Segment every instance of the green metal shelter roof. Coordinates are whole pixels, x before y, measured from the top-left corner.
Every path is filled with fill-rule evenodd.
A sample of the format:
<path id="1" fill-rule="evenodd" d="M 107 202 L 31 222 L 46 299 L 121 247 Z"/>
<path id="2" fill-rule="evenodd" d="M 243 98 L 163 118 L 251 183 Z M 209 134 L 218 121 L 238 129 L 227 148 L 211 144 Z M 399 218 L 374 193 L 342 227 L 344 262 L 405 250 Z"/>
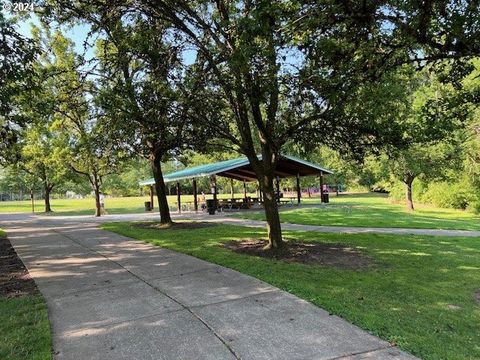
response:
<path id="1" fill-rule="evenodd" d="M 234 179 L 238 180 L 253 181 L 257 180 L 252 168 L 247 158 L 240 158 L 217 162 L 188 168 L 164 175 L 164 180 L 166 183 L 195 178 L 205 177 L 215 175 Z M 275 175 L 282 178 L 296 176 L 298 173 L 300 176 L 317 175 L 321 172 L 325 174 L 333 174 L 333 172 L 320 166 L 291 156 L 281 155 L 276 168 Z M 155 182 L 153 178 L 139 182 L 139 186 L 153 185 Z"/>

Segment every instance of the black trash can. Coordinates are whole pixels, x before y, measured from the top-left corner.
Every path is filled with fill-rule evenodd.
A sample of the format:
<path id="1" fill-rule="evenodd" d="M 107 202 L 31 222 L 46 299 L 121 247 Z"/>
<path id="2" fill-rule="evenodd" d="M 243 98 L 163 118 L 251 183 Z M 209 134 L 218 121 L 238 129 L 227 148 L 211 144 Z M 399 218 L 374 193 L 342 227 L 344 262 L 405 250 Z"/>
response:
<path id="1" fill-rule="evenodd" d="M 216 204 L 214 199 L 207 199 L 206 202 L 207 210 L 210 215 L 214 215 L 216 210 Z"/>
<path id="2" fill-rule="evenodd" d="M 323 192 L 322 195 L 322 202 L 325 203 L 329 203 L 329 192 Z"/>
<path id="3" fill-rule="evenodd" d="M 151 203 L 152 202 L 148 201 L 144 203 L 145 207 L 145 211 L 151 211 L 152 209 Z"/>

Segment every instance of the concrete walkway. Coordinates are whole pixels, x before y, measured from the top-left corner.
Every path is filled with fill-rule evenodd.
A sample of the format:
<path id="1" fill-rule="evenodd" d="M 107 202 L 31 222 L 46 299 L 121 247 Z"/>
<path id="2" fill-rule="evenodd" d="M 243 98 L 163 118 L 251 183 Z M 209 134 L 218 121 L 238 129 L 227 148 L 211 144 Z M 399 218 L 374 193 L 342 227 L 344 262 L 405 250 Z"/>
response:
<path id="1" fill-rule="evenodd" d="M 400 350 L 337 317 L 294 296 L 251 277 L 189 256 L 146 244 L 112 233 L 97 229 L 94 222 L 54 219 L 46 221 L 33 217 L 0 216 L 0 227 L 6 229 L 9 238 L 47 300 L 53 335 L 54 357 L 60 359 L 276 359 L 414 359 Z"/>
<path id="2" fill-rule="evenodd" d="M 480 231 L 458 230 L 432 229 L 395 228 L 386 228 L 376 227 L 377 228 L 366 227 L 327 226 L 307 225 L 298 224 L 282 223 L 282 229 L 296 231 L 313 231 L 327 233 L 346 233 L 353 234 L 372 233 L 381 234 L 404 235 L 417 235 L 438 236 L 461 237 L 480 237 Z M 207 218 L 208 221 L 220 222 L 226 224 L 254 227 L 266 227 L 266 221 L 251 220 L 231 217 L 226 218 L 210 219 Z"/>

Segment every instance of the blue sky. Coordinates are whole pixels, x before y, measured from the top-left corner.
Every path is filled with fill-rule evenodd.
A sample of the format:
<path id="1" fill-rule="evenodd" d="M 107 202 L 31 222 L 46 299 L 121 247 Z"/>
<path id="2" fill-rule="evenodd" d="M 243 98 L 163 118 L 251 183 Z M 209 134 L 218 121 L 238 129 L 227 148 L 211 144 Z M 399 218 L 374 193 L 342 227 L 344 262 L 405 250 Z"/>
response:
<path id="1" fill-rule="evenodd" d="M 66 27 L 64 26 L 61 28 L 63 33 L 74 42 L 75 46 L 75 51 L 81 55 L 84 51 L 83 44 L 87 37 L 90 27 L 84 24 L 76 25 L 72 27 Z M 31 29 L 32 25 L 41 26 L 38 18 L 36 15 L 32 14 L 29 19 L 23 20 L 19 22 L 18 32 L 27 37 L 31 37 Z M 87 58 L 89 58 L 93 55 L 93 51 L 91 48 L 87 53 Z M 55 25 L 52 26 L 55 28 Z"/>
<path id="2" fill-rule="evenodd" d="M 84 54 L 84 42 L 87 38 L 91 27 L 85 24 L 79 24 L 81 25 L 69 26 L 70 27 L 62 26 L 62 33 L 74 42 L 75 46 L 75 51 L 79 54 Z M 32 24 L 39 26 L 40 24 L 38 17 L 36 15 L 32 14 L 30 19 L 24 20 L 19 23 L 18 31 L 23 35 L 29 37 L 31 36 L 31 28 Z M 196 56 L 196 52 L 194 50 L 184 51 L 184 58 L 187 64 L 190 64 L 194 62 Z M 85 59 L 91 59 L 93 56 L 93 49 L 89 48 L 85 55 Z M 92 38 L 89 38 L 90 42 L 92 41 Z"/>

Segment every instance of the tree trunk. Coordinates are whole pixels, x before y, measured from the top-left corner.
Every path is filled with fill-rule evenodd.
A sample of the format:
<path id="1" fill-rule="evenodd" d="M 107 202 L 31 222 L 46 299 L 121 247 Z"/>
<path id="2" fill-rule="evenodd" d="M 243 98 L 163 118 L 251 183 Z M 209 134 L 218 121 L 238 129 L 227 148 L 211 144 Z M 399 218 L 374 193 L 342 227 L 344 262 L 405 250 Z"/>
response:
<path id="1" fill-rule="evenodd" d="M 166 188 L 161 167 L 161 157 L 159 156 L 152 155 L 150 160 L 153 173 L 155 181 L 155 188 L 156 192 L 160 216 L 160 223 L 162 224 L 169 225 L 173 223 L 170 214 L 166 192 Z"/>
<path id="2" fill-rule="evenodd" d="M 284 243 L 282 237 L 282 232 L 280 220 L 279 218 L 278 207 L 275 194 L 274 181 L 274 177 L 273 173 L 267 173 L 263 175 L 263 185 L 262 187 L 265 212 L 267 224 L 268 240 L 268 244 L 264 249 L 279 249 L 283 247 Z"/>
<path id="3" fill-rule="evenodd" d="M 406 206 L 408 211 L 414 211 L 413 199 L 412 192 L 412 185 L 414 178 L 415 177 L 411 175 L 407 175 L 405 178 L 404 182 L 406 186 Z"/>
<path id="4" fill-rule="evenodd" d="M 50 201 L 50 194 L 53 187 L 53 186 L 47 184 L 43 186 L 45 187 L 44 188 L 45 196 L 44 194 L 45 208 L 45 212 L 52 212 Z"/>
<path id="5" fill-rule="evenodd" d="M 100 217 L 101 215 L 101 211 L 100 194 L 99 185 L 97 182 L 93 184 L 93 186 L 95 197 L 95 215 L 96 217 Z"/>

